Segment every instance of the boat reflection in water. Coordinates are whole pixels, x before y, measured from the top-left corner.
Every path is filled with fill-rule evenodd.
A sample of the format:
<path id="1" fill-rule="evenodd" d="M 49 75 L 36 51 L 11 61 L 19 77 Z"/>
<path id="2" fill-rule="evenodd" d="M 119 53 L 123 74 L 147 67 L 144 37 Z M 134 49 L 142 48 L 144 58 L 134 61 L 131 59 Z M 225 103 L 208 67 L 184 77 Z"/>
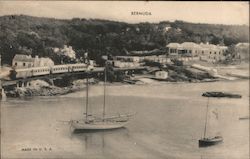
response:
<path id="1" fill-rule="evenodd" d="M 79 141 L 81 141 L 83 150 L 85 153 L 85 155 L 88 155 L 95 154 L 95 158 L 101 158 L 107 154 L 109 152 L 110 144 L 114 138 L 119 137 L 119 139 L 131 140 L 130 139 L 129 132 L 127 128 L 123 127 L 124 128 L 117 129 L 116 131 L 102 130 L 75 130 L 73 134 L 72 133 L 72 138 L 76 139 Z M 84 133 L 81 132 L 84 131 Z M 117 145 L 116 145 L 117 147 L 119 146 Z"/>

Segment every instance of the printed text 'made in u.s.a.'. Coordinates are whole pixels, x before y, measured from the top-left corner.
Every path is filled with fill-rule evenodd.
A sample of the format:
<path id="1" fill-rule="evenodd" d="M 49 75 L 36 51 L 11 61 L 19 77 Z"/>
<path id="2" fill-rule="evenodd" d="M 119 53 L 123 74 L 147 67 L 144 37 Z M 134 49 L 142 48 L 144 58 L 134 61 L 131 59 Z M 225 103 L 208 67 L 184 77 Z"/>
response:
<path id="1" fill-rule="evenodd" d="M 140 12 L 142 11 L 133 11 L 132 10 L 131 15 L 136 16 L 150 16 L 153 14 L 151 12 L 145 11 Z"/>
<path id="2" fill-rule="evenodd" d="M 27 148 L 22 148 L 21 151 L 52 151 L 52 148 L 50 147 L 36 147 L 30 148 L 32 147 L 25 147 Z"/>

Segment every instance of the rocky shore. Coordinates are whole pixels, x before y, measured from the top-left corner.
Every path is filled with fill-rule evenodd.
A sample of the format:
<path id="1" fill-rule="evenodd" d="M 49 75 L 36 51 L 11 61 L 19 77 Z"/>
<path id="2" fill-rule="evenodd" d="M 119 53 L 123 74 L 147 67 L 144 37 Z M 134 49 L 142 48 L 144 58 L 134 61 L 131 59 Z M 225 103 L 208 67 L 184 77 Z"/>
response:
<path id="1" fill-rule="evenodd" d="M 16 88 L 12 90 L 9 90 L 5 92 L 7 97 L 18 97 L 37 96 L 50 96 L 61 95 L 77 91 L 81 90 L 85 88 L 84 80 L 80 80 L 74 81 L 72 85 L 65 87 L 60 87 L 48 84 L 47 82 L 40 80 L 36 80 L 31 82 L 31 86 L 26 87 L 22 87 Z"/>

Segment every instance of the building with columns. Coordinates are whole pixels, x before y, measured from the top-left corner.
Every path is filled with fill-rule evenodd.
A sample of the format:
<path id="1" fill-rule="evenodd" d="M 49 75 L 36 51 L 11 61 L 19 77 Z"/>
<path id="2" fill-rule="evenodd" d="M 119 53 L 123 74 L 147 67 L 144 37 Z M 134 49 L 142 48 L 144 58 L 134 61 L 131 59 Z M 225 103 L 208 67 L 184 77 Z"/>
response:
<path id="1" fill-rule="evenodd" d="M 222 60 L 226 59 L 225 58 L 225 53 L 228 48 L 229 47 L 223 46 L 215 45 L 207 43 L 205 44 L 203 43 L 197 44 L 193 42 L 185 42 L 180 44 L 178 43 L 170 43 L 165 47 L 167 47 L 167 51 L 169 55 L 169 56 L 188 57 L 197 57 L 201 60 L 207 61 L 210 62 L 214 62 Z"/>

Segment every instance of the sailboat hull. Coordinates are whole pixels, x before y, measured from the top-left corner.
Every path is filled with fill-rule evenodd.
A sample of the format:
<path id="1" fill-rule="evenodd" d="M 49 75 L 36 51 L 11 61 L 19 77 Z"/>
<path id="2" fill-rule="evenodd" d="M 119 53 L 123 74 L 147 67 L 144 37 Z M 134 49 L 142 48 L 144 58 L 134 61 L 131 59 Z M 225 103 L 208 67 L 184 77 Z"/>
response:
<path id="1" fill-rule="evenodd" d="M 216 145 L 223 142 L 223 138 L 221 136 L 217 136 L 213 138 L 203 138 L 199 140 L 199 147 L 204 147 Z"/>
<path id="2" fill-rule="evenodd" d="M 106 102 L 106 80 L 106 67 L 105 65 L 104 74 L 104 96 L 103 111 L 102 118 L 95 117 L 90 114 L 89 115 L 88 109 L 89 111 L 88 100 L 88 78 L 87 76 L 86 89 L 86 106 L 85 121 L 84 119 L 80 120 L 73 120 L 70 122 L 72 128 L 73 126 L 74 130 L 108 130 L 121 128 L 125 126 L 128 122 L 131 115 L 130 114 L 126 115 L 121 115 L 117 116 L 107 117 L 105 112 Z"/>
<path id="3" fill-rule="evenodd" d="M 96 121 L 86 122 L 83 120 L 77 120 L 72 122 L 72 126 L 74 129 L 75 130 L 108 130 L 121 128 L 125 126 L 128 122 L 129 121 Z"/>

